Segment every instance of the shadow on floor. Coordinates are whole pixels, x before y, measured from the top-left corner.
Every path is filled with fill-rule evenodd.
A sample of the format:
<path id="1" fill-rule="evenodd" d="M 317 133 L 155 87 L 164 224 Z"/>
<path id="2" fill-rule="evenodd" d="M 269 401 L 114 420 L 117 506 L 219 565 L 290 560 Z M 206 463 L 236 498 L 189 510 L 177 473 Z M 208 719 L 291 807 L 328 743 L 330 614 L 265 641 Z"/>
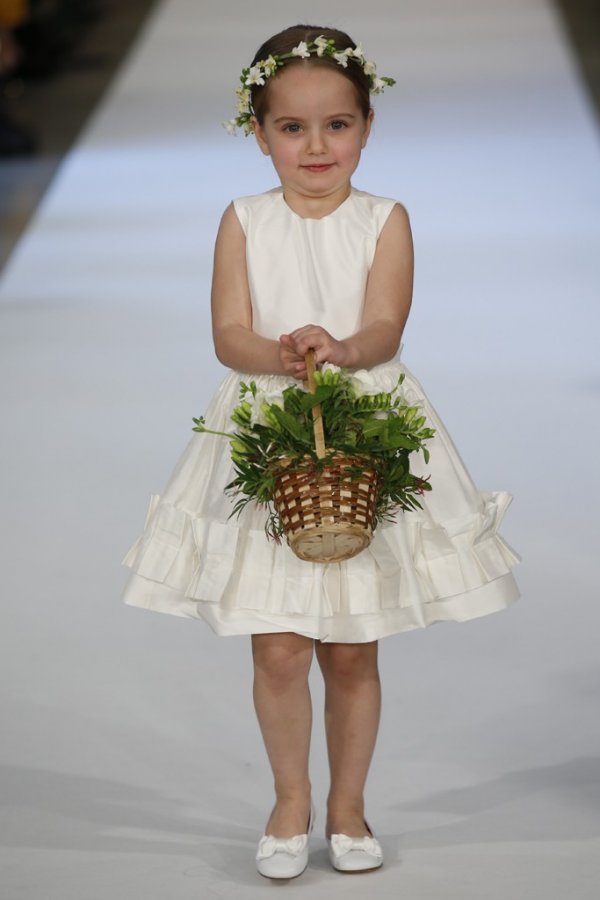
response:
<path id="1" fill-rule="evenodd" d="M 410 811 L 451 816 L 452 822 L 406 832 L 401 840 L 404 847 L 456 846 L 461 844 L 512 841 L 567 841 L 592 839 L 600 835 L 600 757 L 580 757 L 562 763 L 510 772 L 490 781 L 428 795 L 414 802 L 398 804 L 399 813 Z"/>

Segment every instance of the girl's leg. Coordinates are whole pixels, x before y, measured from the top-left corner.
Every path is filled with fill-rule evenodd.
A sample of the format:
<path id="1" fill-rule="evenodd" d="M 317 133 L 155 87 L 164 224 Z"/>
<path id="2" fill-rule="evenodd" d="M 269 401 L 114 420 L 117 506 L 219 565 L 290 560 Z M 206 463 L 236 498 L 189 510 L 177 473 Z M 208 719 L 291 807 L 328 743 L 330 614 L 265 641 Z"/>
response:
<path id="1" fill-rule="evenodd" d="M 270 633 L 252 635 L 252 650 L 254 666 L 253 699 L 259 723 L 274 777 L 276 803 L 264 832 L 285 838 L 306 832 L 310 809 L 311 784 L 309 777 L 309 751 L 312 720 L 312 708 L 308 682 L 308 675 L 313 656 L 314 640 L 294 633 Z"/>
<path id="2" fill-rule="evenodd" d="M 352 644 L 316 642 L 316 653 L 325 681 L 325 723 L 331 780 L 327 805 L 328 809 L 326 834 L 343 833 L 358 837 L 369 833 L 364 824 L 364 787 L 376 740 L 381 708 L 381 692 L 377 660 L 378 643 L 374 642 Z"/>

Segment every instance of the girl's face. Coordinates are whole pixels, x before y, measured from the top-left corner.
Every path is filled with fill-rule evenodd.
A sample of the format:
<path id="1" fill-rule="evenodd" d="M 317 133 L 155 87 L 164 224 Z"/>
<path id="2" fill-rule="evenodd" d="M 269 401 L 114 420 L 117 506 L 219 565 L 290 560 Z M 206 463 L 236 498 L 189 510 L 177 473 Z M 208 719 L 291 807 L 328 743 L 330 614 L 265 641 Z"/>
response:
<path id="1" fill-rule="evenodd" d="M 330 68 L 307 65 L 293 65 L 276 74 L 269 86 L 268 109 L 262 125 L 255 121 L 255 134 L 262 152 L 270 156 L 281 181 L 288 202 L 312 198 L 345 199 L 349 191 L 351 177 L 357 166 L 370 131 L 373 112 L 365 119 L 352 84 L 347 78 Z"/>

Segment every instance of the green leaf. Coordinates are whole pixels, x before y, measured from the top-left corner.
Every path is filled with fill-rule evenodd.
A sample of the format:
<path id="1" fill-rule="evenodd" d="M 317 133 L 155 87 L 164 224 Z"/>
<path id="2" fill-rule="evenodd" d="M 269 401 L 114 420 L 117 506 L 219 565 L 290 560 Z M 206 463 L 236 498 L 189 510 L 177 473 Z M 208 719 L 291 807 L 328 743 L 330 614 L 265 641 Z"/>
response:
<path id="1" fill-rule="evenodd" d="M 282 427 L 298 440 L 302 440 L 304 436 L 303 431 L 297 420 L 289 414 L 276 405 L 272 405 L 270 409 L 273 415 Z"/>
<path id="2" fill-rule="evenodd" d="M 329 400 L 335 392 L 335 385 L 322 384 L 317 386 L 314 394 L 306 391 L 300 401 L 300 409 L 304 412 L 308 411 L 317 404 Z"/>

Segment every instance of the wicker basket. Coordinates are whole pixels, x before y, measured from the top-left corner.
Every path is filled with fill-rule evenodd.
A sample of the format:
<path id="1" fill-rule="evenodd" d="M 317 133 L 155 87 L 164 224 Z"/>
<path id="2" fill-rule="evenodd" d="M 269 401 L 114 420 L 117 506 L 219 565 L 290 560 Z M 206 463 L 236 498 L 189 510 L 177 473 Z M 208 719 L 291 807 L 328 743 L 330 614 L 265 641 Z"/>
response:
<path id="1" fill-rule="evenodd" d="M 323 563 L 338 562 L 352 558 L 370 544 L 378 487 L 376 473 L 372 470 L 363 471 L 358 477 L 351 469 L 358 464 L 364 467 L 364 458 L 336 453 L 324 463 L 322 471 L 317 471 L 310 457 L 306 457 L 306 465 L 283 471 L 275 481 L 274 504 L 284 529 L 289 546 L 298 557 L 304 560 Z M 320 405 L 312 407 L 316 454 L 321 459 L 326 456 L 322 419 Z M 313 351 L 309 351 L 306 358 L 309 390 L 315 391 Z"/>

